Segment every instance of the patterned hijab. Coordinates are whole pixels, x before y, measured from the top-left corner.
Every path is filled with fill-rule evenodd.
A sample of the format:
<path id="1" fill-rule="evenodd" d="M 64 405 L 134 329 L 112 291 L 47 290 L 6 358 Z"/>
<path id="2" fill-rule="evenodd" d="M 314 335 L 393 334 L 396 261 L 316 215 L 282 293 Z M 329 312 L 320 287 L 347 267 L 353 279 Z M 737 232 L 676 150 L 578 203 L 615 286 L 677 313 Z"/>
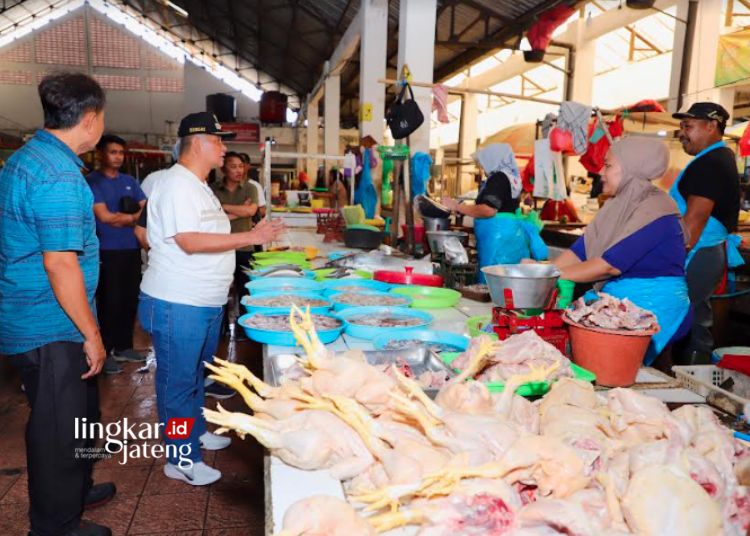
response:
<path id="1" fill-rule="evenodd" d="M 646 138 L 628 137 L 615 142 L 610 149 L 611 154 L 619 164 L 622 170 L 621 182 L 614 197 L 608 200 L 585 231 L 586 257 L 591 259 L 600 257 L 612 246 L 656 220 L 667 215 L 680 215 L 677 206 L 668 194 L 652 184 L 650 181 L 661 177 L 667 169 L 669 161 L 669 153 L 667 147 L 661 142 Z"/>

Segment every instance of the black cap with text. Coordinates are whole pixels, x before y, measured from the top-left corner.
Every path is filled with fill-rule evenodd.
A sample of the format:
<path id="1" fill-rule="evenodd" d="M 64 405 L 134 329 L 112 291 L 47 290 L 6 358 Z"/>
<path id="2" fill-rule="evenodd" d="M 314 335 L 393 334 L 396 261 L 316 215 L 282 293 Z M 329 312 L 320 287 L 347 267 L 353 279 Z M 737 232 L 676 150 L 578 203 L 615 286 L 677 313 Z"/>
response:
<path id="1" fill-rule="evenodd" d="M 721 105 L 710 102 L 699 102 L 694 104 L 685 112 L 675 113 L 671 116 L 676 119 L 692 119 L 715 120 L 721 124 L 725 124 L 729 118 L 729 113 Z"/>
<path id="2" fill-rule="evenodd" d="M 232 139 L 236 137 L 236 133 L 232 132 L 222 131 L 221 125 L 214 114 L 207 112 L 196 112 L 188 115 L 181 120 L 178 131 L 178 136 L 181 138 L 188 136 L 200 134 L 216 135 L 225 139 Z"/>

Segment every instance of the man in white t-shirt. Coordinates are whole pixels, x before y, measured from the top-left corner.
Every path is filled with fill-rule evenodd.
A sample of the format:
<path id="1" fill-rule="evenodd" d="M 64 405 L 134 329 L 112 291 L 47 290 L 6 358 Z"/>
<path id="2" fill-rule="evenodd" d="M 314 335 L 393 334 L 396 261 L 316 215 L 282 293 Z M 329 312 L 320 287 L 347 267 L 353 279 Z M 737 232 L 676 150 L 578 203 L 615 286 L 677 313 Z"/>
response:
<path id="1" fill-rule="evenodd" d="M 221 138 L 234 136 L 224 131 L 213 114 L 202 112 L 188 115 L 181 121 L 178 133 L 182 141 L 178 163 L 163 172 L 153 184 L 147 205 L 148 217 L 147 234 L 150 247 L 148 267 L 143 276 L 138 320 L 152 336 L 157 363 L 156 380 L 157 406 L 167 451 L 166 476 L 195 485 L 209 485 L 221 477 L 221 473 L 202 462 L 201 449 L 216 450 L 229 446 L 230 439 L 207 431 L 201 409 L 204 405 L 204 361 L 210 361 L 217 347 L 223 314 L 235 266 L 235 249 L 250 245 L 265 244 L 277 238 L 284 230 L 282 223 L 266 221 L 260 223 L 251 231 L 230 234 L 230 222 L 220 203 L 206 183 L 211 170 L 222 165 L 226 149 Z M 192 428 L 187 438 L 180 438 L 171 433 L 172 419 L 188 419 Z"/>

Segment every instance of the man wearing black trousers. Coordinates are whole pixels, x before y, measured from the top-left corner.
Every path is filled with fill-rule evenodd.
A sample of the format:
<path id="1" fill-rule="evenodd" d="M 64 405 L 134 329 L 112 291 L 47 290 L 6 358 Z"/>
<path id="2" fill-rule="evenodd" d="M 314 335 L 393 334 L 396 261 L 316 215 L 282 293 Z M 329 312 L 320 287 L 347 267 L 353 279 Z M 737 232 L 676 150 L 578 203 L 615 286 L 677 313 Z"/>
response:
<path id="1" fill-rule="evenodd" d="M 117 361 L 144 361 L 145 357 L 133 349 L 133 332 L 138 302 L 139 289 L 141 278 L 141 260 L 140 245 L 136 237 L 134 230 L 146 198 L 135 178 L 120 172 L 125 156 L 126 143 L 122 138 L 112 135 L 104 135 L 97 146 L 100 163 L 100 169 L 88 175 L 87 180 L 94 196 L 94 211 L 98 236 L 100 241 L 100 277 L 97 292 L 97 307 L 105 349 L 109 352 L 104 368 L 104 373 L 111 374 L 123 371 Z"/>
<path id="2" fill-rule="evenodd" d="M 103 131 L 105 94 L 95 80 L 81 73 L 59 73 L 46 76 L 38 86 L 44 114 L 44 127 L 10 157 L 0 173 L 0 352 L 20 371 L 31 409 L 26 429 L 26 442 L 31 536 L 111 536 L 110 528 L 80 520 L 84 509 L 110 500 L 116 492 L 113 483 L 91 485 L 91 462 L 81 457 L 81 450 L 91 446 L 89 440 L 76 437 L 76 419 L 99 420 L 96 375 L 101 371 L 106 354 L 96 321 L 94 297 L 98 276 L 98 245 L 93 214 L 93 196 L 79 170 L 84 166 L 78 156 L 94 148 Z"/>

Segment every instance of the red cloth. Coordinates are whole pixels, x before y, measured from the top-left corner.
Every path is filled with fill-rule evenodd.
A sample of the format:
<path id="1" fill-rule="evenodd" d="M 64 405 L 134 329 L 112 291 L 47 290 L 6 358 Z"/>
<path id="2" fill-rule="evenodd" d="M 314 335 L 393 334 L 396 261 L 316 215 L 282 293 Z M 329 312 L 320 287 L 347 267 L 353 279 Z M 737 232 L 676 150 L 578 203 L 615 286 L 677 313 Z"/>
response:
<path id="1" fill-rule="evenodd" d="M 667 112 L 660 103 L 654 100 L 650 99 L 644 99 L 632 105 L 626 107 L 625 109 L 630 112 Z"/>
<path id="2" fill-rule="evenodd" d="M 592 173 L 600 173 L 603 166 L 606 154 L 610 146 L 606 136 L 602 136 L 596 143 L 589 143 L 586 153 L 583 154 L 579 160 L 582 166 Z M 620 137 L 624 133 L 623 120 L 620 116 L 616 116 L 614 120 L 607 123 L 609 132 L 613 139 Z M 598 120 L 593 120 L 589 126 L 588 136 L 590 139 L 598 125 Z"/>
<path id="3" fill-rule="evenodd" d="M 739 372 L 748 376 L 750 376 L 750 356 L 746 355 L 741 355 L 725 354 L 717 365 L 718 367 Z"/>
<path id="4" fill-rule="evenodd" d="M 560 222 L 563 218 L 566 218 L 568 223 L 572 223 L 580 221 L 575 208 L 571 200 L 556 201 L 549 199 L 544 204 L 540 216 L 540 218 L 545 221 L 556 221 Z"/>
<path id="5" fill-rule="evenodd" d="M 526 192 L 533 193 L 534 187 L 534 157 L 532 156 L 529 160 L 527 164 L 521 173 L 522 185 L 522 189 Z"/>
<path id="6" fill-rule="evenodd" d="M 750 122 L 744 132 L 739 142 L 739 152 L 741 157 L 745 157 L 750 156 Z"/>
<path id="7" fill-rule="evenodd" d="M 553 32 L 571 16 L 575 13 L 576 9 L 573 7 L 564 3 L 557 6 L 541 14 L 538 20 L 527 32 L 527 38 L 533 50 L 545 50 L 551 41 Z"/>

